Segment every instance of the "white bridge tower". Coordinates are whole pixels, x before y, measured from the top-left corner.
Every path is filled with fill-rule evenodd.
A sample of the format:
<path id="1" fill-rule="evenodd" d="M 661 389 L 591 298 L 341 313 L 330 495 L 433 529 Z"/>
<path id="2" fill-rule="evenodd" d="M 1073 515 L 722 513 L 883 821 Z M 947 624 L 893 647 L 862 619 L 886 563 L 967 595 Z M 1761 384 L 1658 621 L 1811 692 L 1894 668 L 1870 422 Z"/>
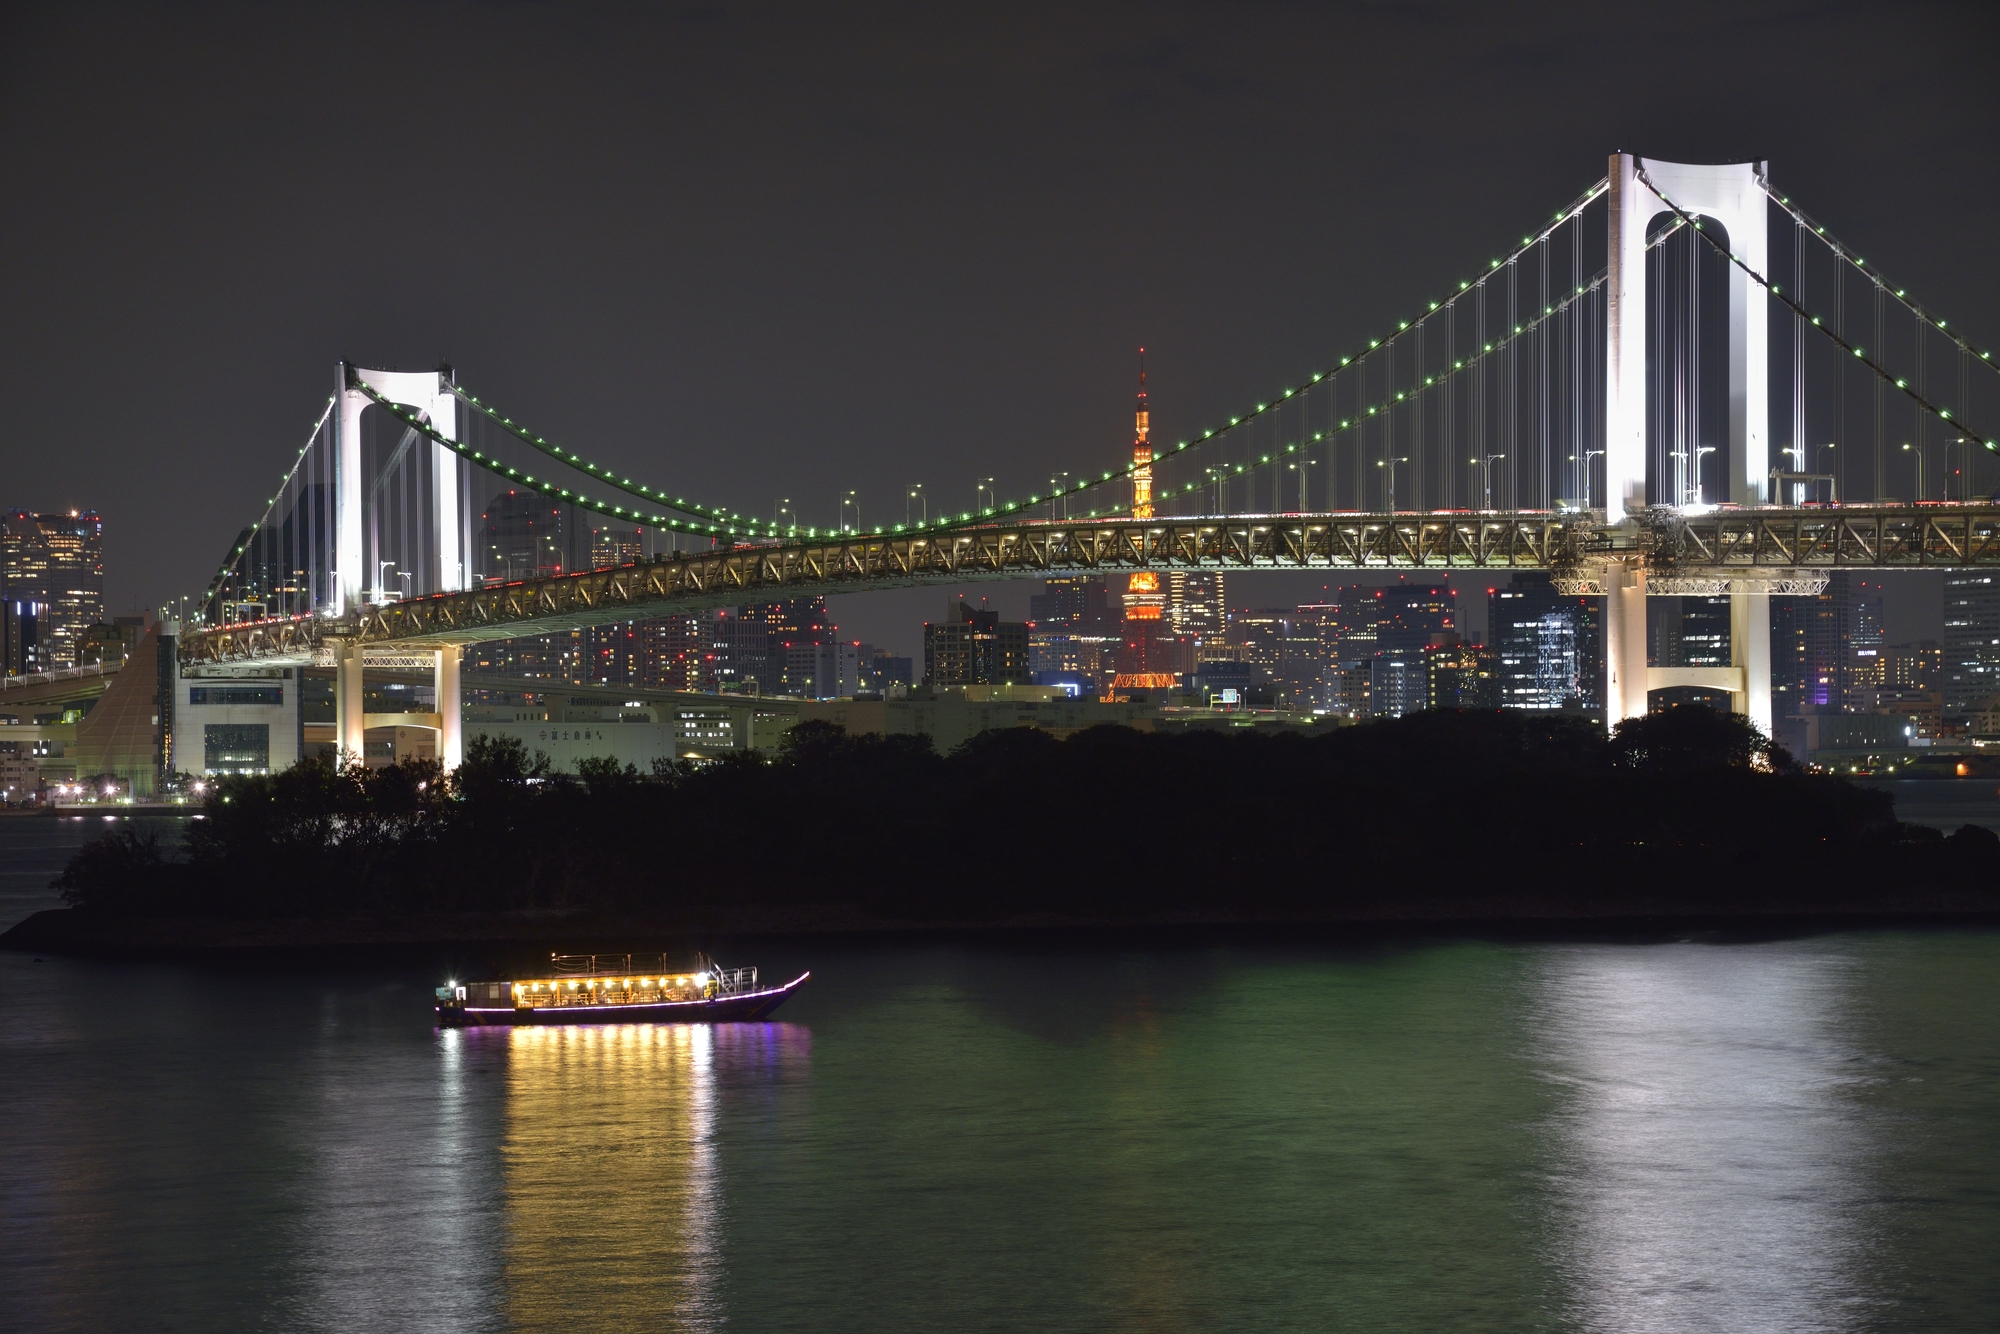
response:
<path id="1" fill-rule="evenodd" d="M 1758 274 L 1768 274 L 1766 162 L 1717 165 L 1667 163 L 1618 152 L 1610 157 L 1607 273 L 1606 523 L 1628 526 L 1648 503 L 1646 319 L 1646 235 L 1652 222 L 1672 205 L 1691 217 L 1712 219 L 1726 229 L 1729 251 Z M 1646 569 L 1637 559 L 1609 562 L 1605 572 L 1606 725 L 1646 714 L 1648 689 L 1687 685 L 1728 689 L 1738 711 L 1769 735 L 1772 724 L 1769 594 L 1765 585 L 1748 580 L 1731 583 L 1731 666 L 1724 668 L 1651 668 L 1647 667 Z M 1728 432 L 1729 502 L 1739 505 L 1765 504 L 1769 464 L 1769 334 L 1767 297 L 1739 267 L 1729 273 Z"/>

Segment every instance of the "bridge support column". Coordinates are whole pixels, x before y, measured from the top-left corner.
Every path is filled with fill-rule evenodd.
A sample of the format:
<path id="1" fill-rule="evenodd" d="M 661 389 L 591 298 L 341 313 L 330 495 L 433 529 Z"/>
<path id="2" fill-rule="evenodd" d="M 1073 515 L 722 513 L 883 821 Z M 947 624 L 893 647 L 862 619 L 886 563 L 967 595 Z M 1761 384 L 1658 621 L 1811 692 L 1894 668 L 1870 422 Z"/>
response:
<path id="1" fill-rule="evenodd" d="M 335 691 L 337 763 L 362 763 L 365 756 L 365 721 L 363 650 L 359 642 L 334 640 L 330 642 L 334 652 L 336 671 Z"/>
<path id="2" fill-rule="evenodd" d="M 1608 562 L 1604 574 L 1605 604 L 1602 630 L 1606 657 L 1605 723 L 1613 731 L 1619 722 L 1647 714 L 1648 655 L 1646 575 L 1643 563 L 1633 560 Z"/>
<path id="3" fill-rule="evenodd" d="M 1740 707 L 1751 723 L 1767 736 L 1771 736 L 1774 721 L 1771 685 L 1771 654 L 1769 593 L 1731 593 L 1731 663 L 1744 670 L 1745 684 Z"/>
<path id="4" fill-rule="evenodd" d="M 440 719 L 438 755 L 439 761 L 448 773 L 460 766 L 463 756 L 461 677 L 462 645 L 447 645 L 437 651 L 434 673 L 434 708 Z"/>

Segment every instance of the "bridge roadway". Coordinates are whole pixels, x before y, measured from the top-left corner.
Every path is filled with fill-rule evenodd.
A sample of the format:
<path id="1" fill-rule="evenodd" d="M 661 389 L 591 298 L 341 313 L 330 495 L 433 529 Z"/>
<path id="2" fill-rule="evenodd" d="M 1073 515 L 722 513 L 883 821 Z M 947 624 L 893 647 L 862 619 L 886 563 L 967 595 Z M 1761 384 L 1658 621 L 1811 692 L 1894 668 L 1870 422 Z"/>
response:
<path id="1" fill-rule="evenodd" d="M 2000 566 L 2000 501 L 1876 506 L 1653 509 L 1616 528 L 1603 525 L 1601 512 L 1569 511 L 1344 513 L 993 523 L 931 533 L 850 534 L 808 541 L 673 554 L 654 561 L 368 606 L 343 617 L 301 617 L 185 630 L 177 646 L 182 663 L 330 661 L 334 644 L 421 651 L 743 603 L 949 582 L 1171 569 L 1272 570 L 1550 569 L 1571 593 L 1600 594 L 1606 562 L 1644 569 L 1650 594 L 1819 592 L 1831 571 Z"/>

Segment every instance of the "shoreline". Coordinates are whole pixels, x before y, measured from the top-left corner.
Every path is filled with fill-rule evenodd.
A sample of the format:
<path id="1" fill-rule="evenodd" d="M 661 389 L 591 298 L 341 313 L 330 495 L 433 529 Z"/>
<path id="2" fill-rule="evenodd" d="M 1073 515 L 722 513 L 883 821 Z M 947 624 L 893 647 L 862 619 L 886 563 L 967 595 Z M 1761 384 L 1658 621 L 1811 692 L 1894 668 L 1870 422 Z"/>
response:
<path id="1" fill-rule="evenodd" d="M 252 956 L 352 959 L 480 953 L 521 957 L 546 951 L 637 950 L 681 943 L 788 939 L 901 944 L 1022 938 L 1081 945 L 1222 943 L 1272 939 L 1361 941 L 1397 937 L 1537 938 L 1660 941 L 1698 936 L 1796 936 L 1843 930 L 2000 927 L 2000 912 L 1963 902 L 1806 908 L 1727 913 L 1649 909 L 1618 913 L 1555 910 L 1553 905 L 1521 905 L 1517 911 L 1419 912 L 1397 915 L 1261 917 L 1221 914 L 1169 914 L 1117 919 L 1035 915 L 977 921 L 890 920 L 850 909 L 740 911 L 699 920 L 597 916 L 580 913 L 431 915 L 396 918 L 222 920 L 154 918 L 96 919 L 76 908 L 44 909 L 0 933 L 0 950 L 137 962 L 173 959 L 239 963 Z"/>

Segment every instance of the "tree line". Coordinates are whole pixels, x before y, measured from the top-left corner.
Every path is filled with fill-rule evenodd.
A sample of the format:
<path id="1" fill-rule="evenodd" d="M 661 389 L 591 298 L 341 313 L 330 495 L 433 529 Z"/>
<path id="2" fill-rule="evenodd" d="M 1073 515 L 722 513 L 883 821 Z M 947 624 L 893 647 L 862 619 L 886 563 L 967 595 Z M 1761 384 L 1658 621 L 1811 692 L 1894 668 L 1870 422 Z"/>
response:
<path id="1" fill-rule="evenodd" d="M 2000 838 L 1970 825 L 1951 836 L 1897 821 L 1888 795 L 1803 770 L 1742 719 L 1691 707 L 1624 722 L 1612 737 L 1580 720 L 1512 712 L 1432 711 L 1311 736 L 1094 727 L 1065 739 L 1027 727 L 985 733 L 942 755 L 922 736 L 853 736 L 828 723 L 799 724 L 774 759 L 747 753 L 640 769 L 603 759 L 565 775 L 511 738 L 475 738 L 455 773 L 421 760 L 377 770 L 306 760 L 279 774 L 219 779 L 179 848 L 139 832 L 117 831 L 82 848 L 57 883 L 70 903 L 100 914 L 245 918 L 566 909 L 694 924 L 740 908 L 843 907 L 886 921 L 935 922 L 1485 918 L 2000 908 Z"/>

